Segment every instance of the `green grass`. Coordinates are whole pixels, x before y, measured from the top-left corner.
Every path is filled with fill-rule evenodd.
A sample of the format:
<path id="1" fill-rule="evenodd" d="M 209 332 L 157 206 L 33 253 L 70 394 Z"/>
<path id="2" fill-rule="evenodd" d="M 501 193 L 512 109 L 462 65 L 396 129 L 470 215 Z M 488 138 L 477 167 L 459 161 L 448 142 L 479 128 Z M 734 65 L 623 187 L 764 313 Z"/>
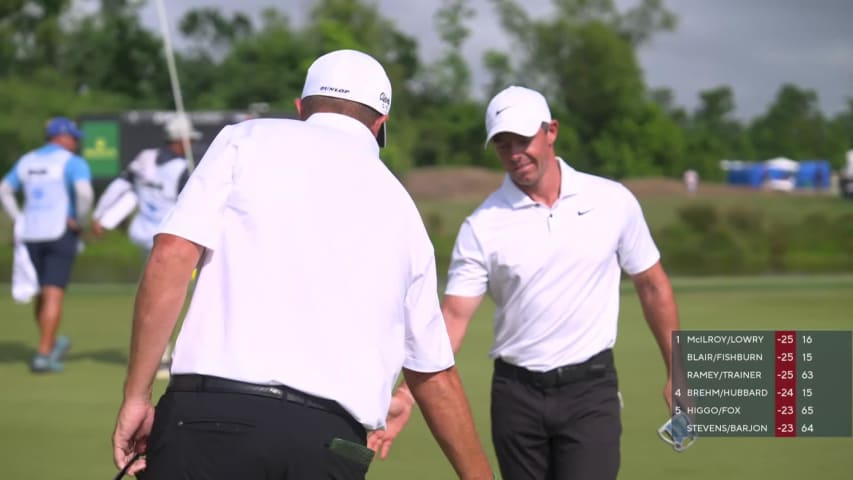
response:
<path id="1" fill-rule="evenodd" d="M 783 243 L 807 244 L 829 240 L 808 234 L 814 233 L 801 225 L 806 217 L 815 216 L 825 222 L 836 222 L 842 215 L 853 214 L 853 201 L 834 196 L 798 194 L 792 195 L 745 191 L 735 195 L 721 194 L 717 195 L 703 194 L 695 198 L 685 195 L 648 195 L 638 197 L 652 232 L 659 235 L 664 227 L 678 224 L 678 211 L 685 207 L 699 204 L 713 206 L 722 216 L 735 209 L 752 211 L 763 223 L 798 226 L 785 234 L 796 238 L 783 238 Z M 85 252 L 77 258 L 72 279 L 100 284 L 109 281 L 134 283 L 140 274 L 140 250 L 129 243 L 123 231 L 108 232 L 107 238 L 97 241 L 88 238 Z M 464 220 L 484 199 L 418 200 L 418 205 L 436 249 L 439 275 L 444 276 L 458 229 Z M 837 246 L 837 233 L 832 233 L 833 237 L 828 248 L 817 245 L 806 251 L 801 248 L 787 254 L 785 258 L 800 267 L 782 271 L 850 271 L 846 259 L 847 251 Z M 12 238 L 10 224 L 5 215 L 0 214 L 0 245 L 10 245 Z M 0 248 L 0 279 L 4 280 L 3 273 L 11 270 L 11 249 Z M 752 263 L 760 265 L 755 271 L 776 271 L 765 266 L 767 261 L 760 250 L 748 249 Z M 818 233 L 828 229 L 824 224 L 813 230 Z M 666 238 L 658 236 L 657 241 L 661 245 Z M 669 252 L 663 251 L 665 258 Z"/>
<path id="2" fill-rule="evenodd" d="M 836 196 L 811 195 L 770 194 L 757 192 L 753 194 L 746 194 L 731 196 L 701 196 L 697 197 L 681 196 L 651 197 L 639 198 L 650 227 L 654 230 L 675 222 L 677 211 L 684 207 L 692 205 L 713 205 L 724 212 L 735 208 L 747 208 L 761 213 L 768 219 L 785 223 L 799 224 L 804 217 L 814 214 L 822 214 L 831 218 L 853 212 L 853 202 Z"/>
<path id="3" fill-rule="evenodd" d="M 784 223 L 799 224 L 807 215 L 820 214 L 833 218 L 844 214 L 853 213 L 853 202 L 836 196 L 768 194 L 760 192 L 732 196 L 702 196 L 698 197 L 680 196 L 658 196 L 638 197 L 650 228 L 654 231 L 676 222 L 678 211 L 685 207 L 695 205 L 711 205 L 722 211 L 727 211 L 734 208 L 747 208 L 762 214 L 763 218 Z M 480 204 L 483 200 L 457 200 L 432 200 L 419 202 L 418 206 L 431 232 L 435 234 L 455 236 L 463 220 Z M 430 226 L 430 221 L 437 223 Z"/>
<path id="4" fill-rule="evenodd" d="M 33 351 L 36 334 L 29 307 L 12 304 L 6 284 L 0 302 L 0 378 L 4 382 L 0 403 L 0 463 L 4 480 L 110 478 L 113 474 L 110 440 L 115 415 L 119 404 L 127 352 L 133 291 L 128 287 L 73 286 L 68 296 L 63 331 L 71 335 L 75 343 L 62 375 L 32 376 L 25 367 Z M 624 400 L 621 478 L 631 480 L 656 480 L 664 478 L 715 479 L 848 479 L 853 471 L 853 438 L 774 439 L 701 438 L 689 451 L 678 455 L 657 439 L 655 430 L 668 416 L 662 398 L 664 375 L 657 348 L 642 318 L 636 297 L 628 286 L 623 292 L 619 339 L 615 350 Z M 683 329 L 813 330 L 852 329 L 850 293 L 853 289 L 853 276 L 675 279 Z M 376 462 L 371 468 L 370 480 L 455 478 L 417 413 L 396 443 L 388 460 Z M 474 319 L 458 360 L 482 439 L 491 454 L 489 439 L 488 396 L 491 367 L 486 355 L 491 337 L 491 305 L 485 305 Z M 158 381 L 158 395 L 165 385 Z"/>

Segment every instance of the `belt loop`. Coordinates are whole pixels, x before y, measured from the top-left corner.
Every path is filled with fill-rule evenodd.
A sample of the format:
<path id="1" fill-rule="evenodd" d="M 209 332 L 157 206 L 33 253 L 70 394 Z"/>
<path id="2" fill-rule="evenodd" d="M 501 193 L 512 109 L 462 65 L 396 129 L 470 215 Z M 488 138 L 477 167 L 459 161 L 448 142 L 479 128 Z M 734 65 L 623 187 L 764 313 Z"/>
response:
<path id="1" fill-rule="evenodd" d="M 564 375 L 564 373 L 568 373 L 570 370 L 563 367 L 557 367 L 554 378 L 554 386 L 560 386 L 564 384 L 564 380 L 569 375 Z"/>

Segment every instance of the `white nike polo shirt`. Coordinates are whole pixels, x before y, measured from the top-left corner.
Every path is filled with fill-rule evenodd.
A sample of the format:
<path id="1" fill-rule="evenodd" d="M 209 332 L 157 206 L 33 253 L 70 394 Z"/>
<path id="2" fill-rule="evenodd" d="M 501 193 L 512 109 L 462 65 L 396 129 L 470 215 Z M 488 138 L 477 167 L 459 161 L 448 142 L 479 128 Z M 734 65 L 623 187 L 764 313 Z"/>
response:
<path id="1" fill-rule="evenodd" d="M 453 354 L 439 307 L 433 249 L 418 211 L 405 189 L 380 160 L 376 139 L 363 124 L 347 116 L 322 113 L 303 121 L 280 119 L 255 119 L 224 128 L 214 141 L 180 195 L 177 203 L 159 231 L 182 237 L 206 247 L 191 304 L 178 337 L 172 367 L 173 374 L 204 374 L 260 384 L 282 384 L 328 399 L 336 400 L 369 430 L 384 426 L 393 387 L 402 366 L 420 372 L 440 371 L 453 365 Z"/>
<path id="2" fill-rule="evenodd" d="M 653 266 L 660 258 L 636 198 L 622 184 L 576 171 L 558 158 L 561 174 L 561 192 L 558 201 L 550 208 L 529 198 L 507 176 L 503 184 L 461 225 L 452 256 L 446 294 L 458 296 L 478 296 L 488 293 L 496 304 L 494 323 L 495 341 L 489 356 L 535 371 L 546 371 L 563 365 L 579 363 L 615 344 L 619 309 L 619 290 L 621 270 L 635 275 Z"/>

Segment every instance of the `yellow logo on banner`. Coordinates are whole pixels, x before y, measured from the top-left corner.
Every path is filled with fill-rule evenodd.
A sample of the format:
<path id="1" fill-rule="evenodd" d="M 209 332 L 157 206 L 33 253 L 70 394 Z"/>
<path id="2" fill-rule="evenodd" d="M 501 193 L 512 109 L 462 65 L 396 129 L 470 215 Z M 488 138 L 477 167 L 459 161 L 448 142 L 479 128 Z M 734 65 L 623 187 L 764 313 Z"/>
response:
<path id="1" fill-rule="evenodd" d="M 82 124 L 84 142 L 80 152 L 89 164 L 94 178 L 109 178 L 119 173 L 121 151 L 120 146 L 119 121 L 110 119 L 101 120 L 85 120 Z"/>
<path id="2" fill-rule="evenodd" d="M 112 160 L 117 158 L 118 152 L 116 148 L 108 145 L 107 140 L 103 137 L 96 137 L 93 145 L 85 148 L 83 152 L 83 157 L 93 161 L 102 160 Z"/>

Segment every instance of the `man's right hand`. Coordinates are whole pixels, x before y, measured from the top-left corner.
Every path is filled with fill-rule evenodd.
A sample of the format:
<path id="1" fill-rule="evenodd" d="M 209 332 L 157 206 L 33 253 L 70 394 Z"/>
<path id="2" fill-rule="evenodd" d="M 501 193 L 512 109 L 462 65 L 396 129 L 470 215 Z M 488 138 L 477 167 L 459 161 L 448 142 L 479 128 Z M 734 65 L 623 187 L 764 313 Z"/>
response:
<path id="1" fill-rule="evenodd" d="M 367 446 L 378 454 L 383 461 L 387 456 L 393 442 L 408 422 L 415 402 L 414 398 L 404 383 L 397 389 L 392 397 L 386 421 L 386 430 L 376 430 L 369 433 L 367 440 Z"/>
<path id="2" fill-rule="evenodd" d="M 154 408 L 150 401 L 137 401 L 125 400 L 120 409 L 113 436 L 114 460 L 117 467 L 121 470 L 138 453 L 145 453 L 148 439 L 153 423 L 154 415 Z M 128 474 L 133 475 L 146 468 L 145 459 L 141 459 L 128 469 Z"/>
<path id="3" fill-rule="evenodd" d="M 105 234 L 105 230 L 101 223 L 97 220 L 93 220 L 91 224 L 91 229 L 96 238 L 100 239 L 103 238 L 104 234 Z"/>

